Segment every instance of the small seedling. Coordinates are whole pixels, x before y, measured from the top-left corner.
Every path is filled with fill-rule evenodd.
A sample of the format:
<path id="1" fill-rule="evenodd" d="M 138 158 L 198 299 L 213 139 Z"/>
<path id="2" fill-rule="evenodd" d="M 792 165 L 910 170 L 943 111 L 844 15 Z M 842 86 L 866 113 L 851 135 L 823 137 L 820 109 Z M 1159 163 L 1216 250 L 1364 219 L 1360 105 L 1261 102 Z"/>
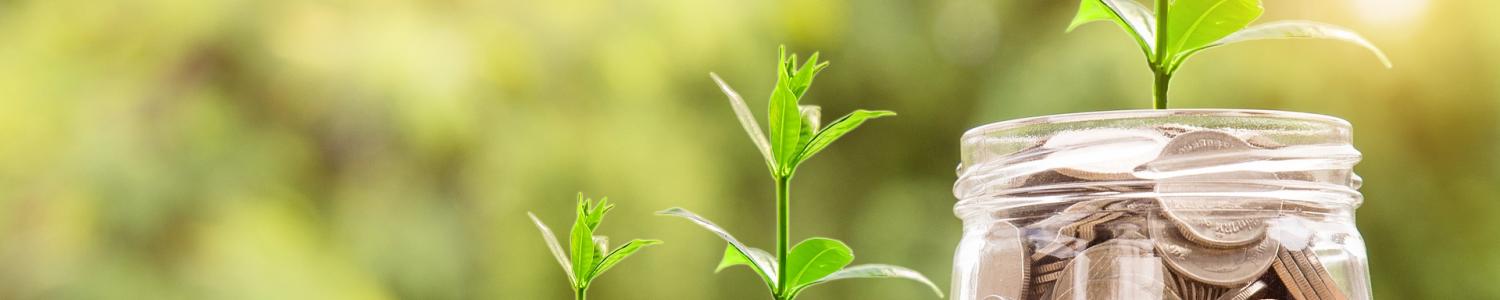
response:
<path id="1" fill-rule="evenodd" d="M 820 125 L 820 110 L 818 106 L 799 105 L 800 98 L 807 92 L 815 75 L 829 64 L 819 61 L 816 52 L 799 68 L 795 54 L 788 58 L 783 46 L 776 69 L 777 81 L 770 98 L 768 122 L 770 137 L 765 136 L 742 98 L 715 74 L 709 74 L 729 98 L 732 107 L 740 122 L 763 157 L 775 183 L 777 216 L 775 257 L 763 250 L 747 246 L 710 221 L 681 208 L 666 209 L 658 214 L 685 218 L 714 233 L 728 242 L 723 258 L 715 272 L 734 266 L 745 265 L 761 277 L 776 300 L 794 300 L 805 288 L 835 280 L 857 278 L 900 278 L 914 280 L 927 285 L 941 297 L 943 293 L 933 283 L 918 272 L 898 266 L 871 264 L 844 268 L 853 261 L 852 250 L 841 241 L 822 237 L 809 238 L 793 247 L 789 247 L 789 198 L 790 182 L 798 166 L 867 120 L 896 115 L 889 111 L 857 110 L 832 122 L 825 127 Z"/>
<path id="2" fill-rule="evenodd" d="M 1260 0 L 1155 0 L 1155 13 L 1134 0 L 1083 0 L 1078 13 L 1066 31 L 1071 31 L 1078 26 L 1096 21 L 1112 21 L 1133 37 L 1147 57 L 1150 66 L 1155 74 L 1154 105 L 1155 109 L 1166 109 L 1167 93 L 1172 76 L 1188 58 L 1201 51 L 1229 44 L 1254 40 L 1302 38 L 1330 39 L 1354 43 L 1372 51 L 1387 68 L 1391 65 L 1384 53 L 1354 31 L 1338 26 L 1309 21 L 1280 21 L 1248 26 L 1264 12 Z"/>
<path id="3" fill-rule="evenodd" d="M 591 199 L 585 199 L 580 192 L 578 195 L 577 216 L 570 235 L 569 253 L 565 253 L 551 230 L 533 214 L 527 213 L 541 232 L 552 253 L 564 270 L 572 286 L 576 299 L 585 299 L 587 290 L 594 279 L 620 262 L 645 247 L 662 243 L 658 240 L 633 240 L 613 250 L 608 250 L 606 237 L 594 235 L 605 214 L 615 206 L 607 202 L 607 197 L 602 199 L 595 205 Z"/>

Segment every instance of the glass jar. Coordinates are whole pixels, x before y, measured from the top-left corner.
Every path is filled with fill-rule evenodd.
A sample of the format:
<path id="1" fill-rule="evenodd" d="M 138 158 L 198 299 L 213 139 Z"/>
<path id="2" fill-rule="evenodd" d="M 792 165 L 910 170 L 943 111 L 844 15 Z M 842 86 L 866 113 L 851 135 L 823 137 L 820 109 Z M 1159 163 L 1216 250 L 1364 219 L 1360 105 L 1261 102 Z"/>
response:
<path id="1" fill-rule="evenodd" d="M 963 220 L 964 234 L 955 254 L 952 296 L 961 300 L 1077 299 L 1371 299 L 1364 242 L 1354 226 L 1353 210 L 1361 204 L 1360 178 L 1351 171 L 1362 155 L 1352 147 L 1350 123 L 1334 117 L 1302 113 L 1250 110 L 1141 110 L 1082 113 L 1029 118 L 990 124 L 970 130 L 962 137 L 962 159 L 954 192 L 958 200 L 954 213 Z"/>

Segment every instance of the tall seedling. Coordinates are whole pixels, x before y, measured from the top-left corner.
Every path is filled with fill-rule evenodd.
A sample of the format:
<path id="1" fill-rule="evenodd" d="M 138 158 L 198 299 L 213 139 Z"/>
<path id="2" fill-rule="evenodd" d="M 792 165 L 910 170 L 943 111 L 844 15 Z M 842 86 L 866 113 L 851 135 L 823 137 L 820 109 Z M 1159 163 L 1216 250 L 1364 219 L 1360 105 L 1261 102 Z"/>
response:
<path id="1" fill-rule="evenodd" d="M 775 255 L 741 243 L 726 231 L 709 221 L 684 209 L 672 207 L 657 214 L 686 218 L 729 242 L 717 271 L 740 265 L 747 266 L 760 276 L 775 299 L 784 300 L 793 299 L 808 287 L 835 280 L 854 278 L 899 278 L 915 280 L 928 286 L 941 297 L 942 293 L 933 283 L 918 272 L 898 266 L 871 264 L 847 267 L 853 260 L 852 250 L 841 241 L 822 237 L 809 238 L 794 246 L 789 245 L 789 200 L 790 183 L 799 165 L 869 119 L 896 115 L 889 111 L 858 110 L 820 127 L 820 111 L 818 106 L 799 105 L 799 100 L 807 91 L 816 75 L 829 64 L 818 61 L 818 54 L 814 53 L 807 62 L 798 67 L 796 55 L 788 57 L 783 46 L 776 70 L 777 81 L 769 99 L 769 136 L 764 135 L 743 99 L 714 73 L 710 75 L 729 98 L 734 112 L 762 156 L 775 183 L 777 218 Z"/>

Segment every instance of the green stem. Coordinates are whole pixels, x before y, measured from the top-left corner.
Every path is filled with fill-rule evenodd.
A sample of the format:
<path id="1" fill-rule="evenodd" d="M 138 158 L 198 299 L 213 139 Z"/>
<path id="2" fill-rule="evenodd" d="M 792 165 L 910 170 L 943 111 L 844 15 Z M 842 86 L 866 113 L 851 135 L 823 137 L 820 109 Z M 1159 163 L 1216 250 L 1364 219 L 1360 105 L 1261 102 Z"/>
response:
<path id="1" fill-rule="evenodd" d="M 1172 74 L 1161 71 L 1156 71 L 1154 90 L 1154 109 L 1167 109 L 1167 95 Z"/>
<path id="2" fill-rule="evenodd" d="M 586 298 L 586 293 L 587 287 L 583 288 L 575 289 L 575 299 L 578 300 L 585 300 Z"/>
<path id="3" fill-rule="evenodd" d="M 776 183 L 777 231 L 777 250 L 778 266 L 777 283 L 778 287 L 775 293 L 778 299 L 786 299 L 787 293 L 788 268 L 789 240 L 789 194 L 791 175 L 777 176 Z"/>
<path id="4" fill-rule="evenodd" d="M 1157 14 L 1156 38 L 1155 49 L 1155 58 L 1153 61 L 1153 70 L 1155 74 L 1154 95 L 1154 103 L 1153 107 L 1156 109 L 1167 109 L 1167 98 L 1171 72 L 1167 67 L 1169 64 L 1167 52 L 1169 48 L 1168 43 L 1169 39 L 1168 37 L 1170 29 L 1168 22 L 1169 17 L 1169 0 L 1155 0 L 1155 10 Z"/>

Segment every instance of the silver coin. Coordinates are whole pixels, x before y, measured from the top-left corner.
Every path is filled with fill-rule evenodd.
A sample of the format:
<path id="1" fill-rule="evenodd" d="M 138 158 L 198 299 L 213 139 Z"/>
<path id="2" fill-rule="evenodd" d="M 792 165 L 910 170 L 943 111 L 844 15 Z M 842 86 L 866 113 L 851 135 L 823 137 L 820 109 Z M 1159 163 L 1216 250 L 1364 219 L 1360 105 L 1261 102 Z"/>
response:
<path id="1" fill-rule="evenodd" d="M 1274 174 L 1257 172 L 1233 172 L 1183 179 L 1176 179 L 1158 183 L 1155 189 L 1159 195 L 1158 200 L 1167 218 L 1173 222 L 1188 240 L 1210 247 L 1231 248 L 1254 244 L 1265 238 L 1269 220 L 1277 216 L 1282 200 L 1232 197 L 1236 193 L 1265 192 L 1280 190 L 1278 186 L 1247 182 L 1236 182 L 1242 180 L 1275 179 Z M 1220 180 L 1215 177 L 1232 178 Z"/>
<path id="2" fill-rule="evenodd" d="M 1078 234 L 1080 229 L 1093 227 L 1123 215 L 1106 212 L 1102 211 L 1105 207 L 1127 199 L 1094 199 L 1075 203 L 1057 214 L 1037 223 L 1027 226 L 1044 231 L 1051 231 L 1056 233 L 1032 239 L 1036 250 L 1031 257 L 1034 261 L 1050 256 L 1061 258 L 1069 258 L 1084 247 L 1089 240 L 1083 240 Z"/>
<path id="3" fill-rule="evenodd" d="M 1254 280 L 1267 270 L 1277 257 L 1277 250 L 1281 245 L 1276 239 L 1264 238 L 1257 243 L 1237 248 L 1227 249 L 1204 246 L 1187 238 L 1171 221 L 1159 216 L 1152 216 L 1150 223 L 1150 235 L 1166 264 L 1181 275 L 1193 280 L 1222 287 L 1237 287 Z"/>
<path id="4" fill-rule="evenodd" d="M 1300 268 L 1294 259 L 1290 257 L 1289 251 L 1283 247 L 1278 250 L 1278 258 L 1272 263 L 1272 268 L 1287 289 L 1287 293 L 1295 300 L 1319 300 L 1320 298 L 1314 290 L 1304 272 Z"/>
<path id="5" fill-rule="evenodd" d="M 1058 133 L 1047 140 L 1043 147 L 1052 151 L 1046 160 L 1067 164 L 1054 169 L 1059 173 L 1076 178 L 1095 181 L 1137 179 L 1132 173 L 1141 165 L 1155 160 L 1167 143 L 1167 139 L 1158 133 L 1148 130 L 1104 129 L 1068 131 Z"/>
<path id="6" fill-rule="evenodd" d="M 1313 173 L 1305 171 L 1291 171 L 1287 172 L 1281 172 L 1275 173 L 1277 178 L 1277 179 L 1284 180 L 1307 181 L 1312 182 L 1318 181 L 1317 177 Z"/>
<path id="7" fill-rule="evenodd" d="M 1203 128 L 1184 124 L 1162 124 L 1154 127 L 1157 131 L 1170 138 L 1189 132 L 1203 130 Z"/>
<path id="8" fill-rule="evenodd" d="M 1239 138 L 1224 132 L 1208 130 L 1202 130 L 1185 133 L 1174 137 L 1165 145 L 1155 160 L 1145 164 L 1148 169 L 1159 171 L 1175 171 L 1214 166 L 1224 165 L 1245 160 L 1248 156 L 1242 154 L 1253 148 L 1250 144 Z"/>
<path id="9" fill-rule="evenodd" d="M 1214 300 L 1228 291 L 1228 288 L 1219 287 L 1199 282 L 1180 276 L 1175 276 L 1173 284 L 1178 292 L 1181 293 L 1183 299 L 1188 300 Z"/>
<path id="10" fill-rule="evenodd" d="M 1266 289 L 1268 285 L 1261 281 L 1255 281 L 1250 284 L 1232 290 L 1215 299 L 1218 300 L 1249 300 L 1261 294 Z"/>
<path id="11" fill-rule="evenodd" d="M 1054 185 L 1068 183 L 1084 182 L 1085 181 L 1075 177 L 1065 175 L 1053 170 L 1049 170 L 1032 174 L 1021 179 L 1019 186 L 1022 187 L 1037 187 Z"/>
<path id="12" fill-rule="evenodd" d="M 1285 147 L 1286 145 L 1277 141 L 1274 139 L 1261 135 L 1256 135 L 1245 139 L 1246 142 L 1255 147 L 1263 149 L 1276 149 Z"/>
<path id="13" fill-rule="evenodd" d="M 1159 259 L 1154 255 L 1149 241 L 1142 237 L 1138 239 L 1122 238 L 1114 239 L 1089 248 L 1080 254 L 1069 266 L 1065 268 L 1053 287 L 1052 294 L 1053 299 L 1174 299 L 1166 290 L 1163 281 L 1165 272 Z"/>
<path id="14" fill-rule="evenodd" d="M 1313 288 L 1314 292 L 1322 299 L 1335 300 L 1345 300 L 1347 299 L 1338 287 L 1332 276 L 1324 267 L 1314 252 L 1308 247 L 1298 251 L 1288 251 L 1288 253 L 1298 265 Z"/>
<path id="15" fill-rule="evenodd" d="M 1162 206 L 1171 208 L 1164 209 L 1164 215 L 1187 240 L 1206 247 L 1230 249 L 1253 245 L 1266 238 L 1270 220 L 1278 215 L 1279 201 L 1258 199 L 1185 199 L 1162 197 Z"/>
<path id="16" fill-rule="evenodd" d="M 975 292 L 977 299 L 1002 300 L 1020 300 L 1025 294 L 1025 289 L 1030 280 L 1030 272 L 1022 233 L 1020 229 L 1005 221 L 997 221 L 992 224 L 986 237 L 985 245 L 981 251 L 977 268 Z"/>

